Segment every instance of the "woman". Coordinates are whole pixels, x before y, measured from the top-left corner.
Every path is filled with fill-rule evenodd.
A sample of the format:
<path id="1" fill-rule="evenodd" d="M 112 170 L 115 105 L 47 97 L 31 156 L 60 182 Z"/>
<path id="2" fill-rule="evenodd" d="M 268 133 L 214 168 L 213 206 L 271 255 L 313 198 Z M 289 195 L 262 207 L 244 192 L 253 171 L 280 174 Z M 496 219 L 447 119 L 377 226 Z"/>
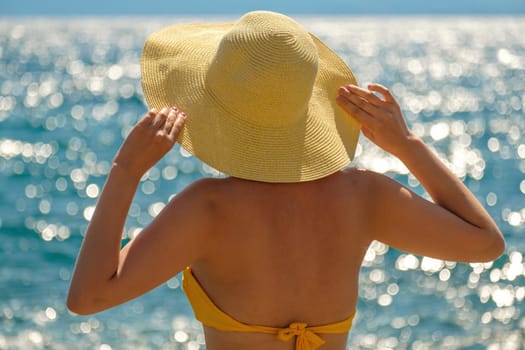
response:
<path id="1" fill-rule="evenodd" d="M 376 84 L 360 89 L 347 65 L 323 43 L 286 16 L 268 12 L 252 12 L 234 23 L 175 25 L 152 35 L 145 45 L 142 64 L 144 94 L 153 107 L 133 129 L 117 154 L 83 242 L 70 287 L 67 307 L 82 315 L 104 310 L 141 295 L 184 270 L 183 287 L 205 331 L 207 349 L 344 349 L 356 307 L 359 270 L 364 254 L 374 239 L 408 252 L 446 260 L 482 262 L 497 258 L 505 249 L 501 232 L 476 198 L 407 127 L 397 102 L 386 88 Z M 177 138 L 188 151 L 231 177 L 199 180 L 176 196 L 140 235 L 120 250 L 121 233 L 131 202 L 142 175 L 172 148 Z M 371 141 L 401 159 L 432 197 L 433 204 L 381 174 L 346 167 L 354 155 L 360 127 Z"/>

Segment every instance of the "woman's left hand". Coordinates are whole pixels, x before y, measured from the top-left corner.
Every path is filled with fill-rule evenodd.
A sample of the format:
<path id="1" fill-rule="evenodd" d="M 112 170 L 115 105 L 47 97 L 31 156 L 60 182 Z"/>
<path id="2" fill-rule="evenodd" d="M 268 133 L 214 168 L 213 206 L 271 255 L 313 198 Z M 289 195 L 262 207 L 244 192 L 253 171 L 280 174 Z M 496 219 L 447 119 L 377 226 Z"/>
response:
<path id="1" fill-rule="evenodd" d="M 121 168 L 129 172 L 130 174 L 139 178 L 165 155 L 174 145 L 182 129 L 186 119 L 186 114 L 175 107 L 169 109 L 165 107 L 159 113 L 154 109 L 150 110 L 137 124 L 132 130 L 117 153 L 113 162 L 114 166 Z"/>
<path id="2" fill-rule="evenodd" d="M 411 152 L 410 145 L 415 136 L 410 130 L 407 125 L 398 103 L 390 91 L 381 85 L 377 84 L 370 84 L 367 90 L 354 85 L 348 85 L 339 89 L 339 94 L 337 98 L 338 104 L 361 124 L 363 134 L 374 143 L 386 151 L 398 157 L 403 161 L 403 156 L 404 152 Z M 381 97 L 374 94 L 379 93 Z"/>

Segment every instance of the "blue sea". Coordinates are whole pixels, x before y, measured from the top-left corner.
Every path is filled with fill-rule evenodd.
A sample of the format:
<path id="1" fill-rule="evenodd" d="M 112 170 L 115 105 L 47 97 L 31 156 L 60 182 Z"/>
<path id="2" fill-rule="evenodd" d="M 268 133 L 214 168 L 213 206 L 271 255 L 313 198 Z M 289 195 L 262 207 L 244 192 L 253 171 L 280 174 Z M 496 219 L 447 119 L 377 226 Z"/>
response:
<path id="1" fill-rule="evenodd" d="M 65 300 L 75 258 L 113 157 L 127 132 L 146 109 L 140 83 L 140 54 L 146 36 L 156 29 L 177 22 L 218 19 L 198 16 L 169 18 L 2 18 L 0 26 L 0 349 L 205 349 L 202 331 L 183 295 L 179 275 L 143 297 L 103 313 L 85 317 L 72 314 L 66 309 Z M 507 239 L 506 253 L 495 262 L 466 264 L 431 259 L 398 251 L 375 241 L 363 261 L 357 319 L 349 337 L 348 349 L 479 349 L 502 350 L 525 349 L 525 260 L 525 17 L 384 17 L 304 16 L 296 18 L 335 50 L 351 65 L 360 83 L 379 82 L 390 87 L 399 100 L 411 128 L 429 144 L 453 172 L 464 181 L 493 216 Z M 221 175 L 177 147 L 143 177 L 123 233 L 125 241 L 135 235 L 161 210 L 170 197 L 199 177 Z M 353 165 L 387 174 L 424 196 L 421 186 L 400 162 L 362 138 Z"/>

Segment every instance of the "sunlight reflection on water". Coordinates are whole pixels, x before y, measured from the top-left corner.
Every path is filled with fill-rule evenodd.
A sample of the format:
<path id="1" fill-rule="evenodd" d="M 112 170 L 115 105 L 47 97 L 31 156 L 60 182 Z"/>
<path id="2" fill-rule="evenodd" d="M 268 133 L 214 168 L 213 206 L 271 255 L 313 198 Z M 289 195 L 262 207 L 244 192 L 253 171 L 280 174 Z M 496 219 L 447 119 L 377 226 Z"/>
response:
<path id="1" fill-rule="evenodd" d="M 519 349 L 524 340 L 525 319 L 523 312 L 525 269 L 521 236 L 525 222 L 525 115 L 525 21 L 521 18 L 304 18 L 300 21 L 348 61 L 362 85 L 376 81 L 390 87 L 399 100 L 411 126 L 488 207 L 508 239 L 508 253 L 492 264 L 460 264 L 397 252 L 376 241 L 365 255 L 361 277 L 359 315 L 348 343 L 351 349 Z M 50 348 L 59 350 L 71 346 L 104 350 L 126 348 L 149 349 L 153 348 L 204 349 L 202 333 L 181 293 L 177 276 L 153 293 L 109 313 L 85 318 L 72 316 L 65 310 L 64 297 L 81 234 L 91 217 L 113 154 L 145 108 L 140 84 L 140 54 L 146 34 L 171 22 L 148 19 L 126 20 L 85 19 L 76 21 L 58 20 L 11 20 L 0 23 L 0 182 L 5 190 L 0 200 L 0 230 L 4 243 L 0 250 L 0 259 L 8 260 L 0 270 L 0 282 L 9 284 L 0 306 L 0 349 Z M 141 179 L 140 189 L 126 225 L 125 237 L 136 237 L 172 196 L 198 177 L 222 175 L 177 147 Z M 393 176 L 420 194 L 421 186 L 401 162 L 362 138 L 353 164 Z M 40 275 L 33 270 L 33 266 L 45 266 Z"/>

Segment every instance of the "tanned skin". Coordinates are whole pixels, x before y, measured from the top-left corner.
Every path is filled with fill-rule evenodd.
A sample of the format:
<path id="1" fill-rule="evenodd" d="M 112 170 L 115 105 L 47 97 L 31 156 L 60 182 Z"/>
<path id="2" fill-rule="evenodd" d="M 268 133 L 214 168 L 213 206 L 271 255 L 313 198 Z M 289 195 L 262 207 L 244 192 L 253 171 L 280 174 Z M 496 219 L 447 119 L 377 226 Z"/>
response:
<path id="1" fill-rule="evenodd" d="M 364 135 L 384 150 L 398 157 L 418 180 L 432 198 L 432 203 L 385 176 L 367 170 L 347 169 L 321 179 L 304 183 L 274 184 L 232 178 L 198 180 L 173 198 L 156 218 L 121 250 L 120 245 L 125 221 L 141 177 L 173 147 L 186 119 L 185 114 L 175 108 L 149 111 L 133 129 L 117 154 L 87 231 L 77 260 L 67 302 L 69 308 L 79 314 L 92 314 L 115 306 L 145 293 L 190 266 L 198 280 L 217 306 L 242 323 L 286 327 L 293 321 L 305 322 L 310 326 L 327 324 L 342 320 L 355 313 L 358 294 L 358 276 L 364 254 L 372 241 L 377 240 L 403 251 L 451 261 L 468 262 L 490 261 L 501 255 L 505 246 L 502 234 L 487 212 L 472 194 L 407 126 L 397 102 L 386 87 L 374 83 L 366 89 L 351 85 L 340 88 L 336 98 L 341 108 L 361 123 Z M 294 342 L 282 342 L 266 334 L 222 332 L 204 326 L 207 350 L 249 349 L 254 350 L 293 350 Z M 347 334 L 321 335 L 327 341 L 322 350 L 345 350 Z"/>

